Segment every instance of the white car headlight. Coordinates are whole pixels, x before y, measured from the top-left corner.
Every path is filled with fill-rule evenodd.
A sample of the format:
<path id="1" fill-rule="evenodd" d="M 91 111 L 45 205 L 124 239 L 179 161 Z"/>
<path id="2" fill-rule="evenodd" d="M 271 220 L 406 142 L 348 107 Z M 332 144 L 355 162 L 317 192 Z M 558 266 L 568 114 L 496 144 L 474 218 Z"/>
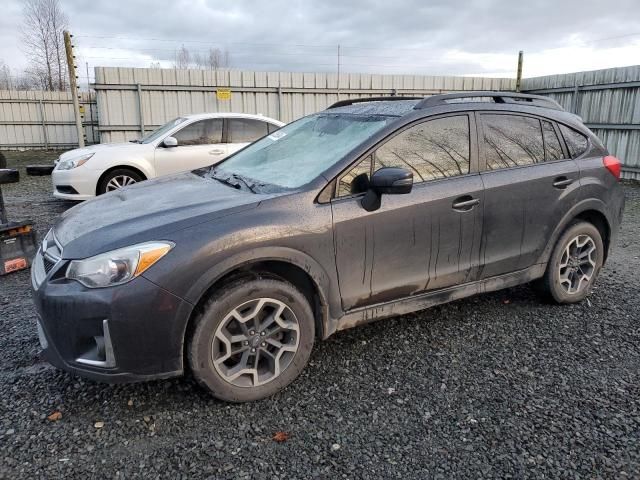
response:
<path id="1" fill-rule="evenodd" d="M 141 274 L 168 253 L 175 245 L 170 242 L 162 241 L 139 244 L 109 252 L 85 259 L 71 261 L 66 273 L 66 278 L 76 280 L 89 288 L 98 288 L 119 285 L 127 282 Z"/>
<path id="2" fill-rule="evenodd" d="M 80 166 L 87 162 L 96 152 L 92 152 L 73 158 L 59 161 L 56 168 L 59 170 L 70 170 Z"/>

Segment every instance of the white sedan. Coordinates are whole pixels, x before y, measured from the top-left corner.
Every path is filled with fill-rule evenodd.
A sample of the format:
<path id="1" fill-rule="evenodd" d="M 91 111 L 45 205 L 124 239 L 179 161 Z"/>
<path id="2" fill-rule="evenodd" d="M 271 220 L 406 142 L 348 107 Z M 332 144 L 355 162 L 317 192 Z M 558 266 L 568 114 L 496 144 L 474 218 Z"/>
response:
<path id="1" fill-rule="evenodd" d="M 127 143 L 100 144 L 65 152 L 60 156 L 52 173 L 53 193 L 55 197 L 74 200 L 86 200 L 98 195 L 141 181 L 161 176 L 204 167 L 215 164 L 252 142 L 280 128 L 285 123 L 259 115 L 224 113 L 186 115 L 172 120 L 140 140 Z"/>

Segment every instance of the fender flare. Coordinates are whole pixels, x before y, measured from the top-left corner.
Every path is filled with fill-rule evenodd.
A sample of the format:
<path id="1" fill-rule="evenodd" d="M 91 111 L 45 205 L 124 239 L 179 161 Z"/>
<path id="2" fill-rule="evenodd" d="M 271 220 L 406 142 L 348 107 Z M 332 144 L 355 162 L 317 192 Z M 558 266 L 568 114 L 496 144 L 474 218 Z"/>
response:
<path id="1" fill-rule="evenodd" d="M 553 232 L 545 248 L 539 258 L 537 263 L 544 264 L 548 263 L 549 259 L 559 237 L 565 230 L 571 221 L 581 214 L 587 211 L 596 211 L 604 216 L 606 221 L 610 232 L 611 232 L 612 221 L 607 211 L 607 205 L 601 200 L 593 198 L 579 201 L 566 213 Z"/>
<path id="2" fill-rule="evenodd" d="M 186 300 L 195 305 L 199 303 L 202 298 L 213 285 L 225 276 L 234 271 L 258 262 L 269 261 L 277 261 L 290 264 L 300 268 L 309 276 L 315 287 L 319 297 L 321 309 L 321 317 L 323 336 L 325 338 L 335 331 L 337 320 L 342 314 L 339 293 L 337 289 L 337 282 L 334 282 L 323 266 L 309 255 L 293 248 L 272 246 L 256 248 L 245 252 L 241 252 L 226 258 L 212 267 L 194 283 L 190 287 L 185 296 Z"/>

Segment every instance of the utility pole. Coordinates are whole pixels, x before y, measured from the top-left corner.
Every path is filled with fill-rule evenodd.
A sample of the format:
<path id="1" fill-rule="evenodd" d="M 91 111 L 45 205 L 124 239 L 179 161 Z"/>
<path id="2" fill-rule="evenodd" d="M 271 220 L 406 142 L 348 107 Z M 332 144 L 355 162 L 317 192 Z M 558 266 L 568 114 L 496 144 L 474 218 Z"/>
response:
<path id="1" fill-rule="evenodd" d="M 516 92 L 520 92 L 521 88 L 522 71 L 523 63 L 523 50 L 519 51 L 518 60 L 517 71 L 516 82 L 516 86 L 515 88 Z"/>
<path id="2" fill-rule="evenodd" d="M 91 95 L 90 86 L 90 80 L 88 62 L 85 61 L 87 86 L 87 90 L 89 94 L 89 106 L 90 116 L 89 121 L 92 134 L 91 143 L 96 143 L 95 136 L 95 126 L 93 123 L 93 112 Z"/>
<path id="3" fill-rule="evenodd" d="M 340 98 L 340 62 L 341 64 L 340 57 L 340 46 L 338 43 L 337 48 L 337 99 L 339 102 Z"/>
<path id="4" fill-rule="evenodd" d="M 66 29 L 63 33 L 70 84 L 70 88 L 72 96 L 74 113 L 78 139 L 78 144 L 80 148 L 85 146 L 83 125 L 82 124 L 82 119 L 79 102 L 79 93 L 77 83 L 76 69 L 73 52 L 73 47 L 71 43 L 71 35 Z"/>

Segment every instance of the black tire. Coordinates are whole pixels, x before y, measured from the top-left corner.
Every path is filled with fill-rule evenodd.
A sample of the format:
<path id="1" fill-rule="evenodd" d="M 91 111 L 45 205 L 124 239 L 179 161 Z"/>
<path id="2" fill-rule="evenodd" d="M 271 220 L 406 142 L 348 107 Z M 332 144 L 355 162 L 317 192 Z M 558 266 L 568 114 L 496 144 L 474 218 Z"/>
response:
<path id="1" fill-rule="evenodd" d="M 111 181 L 120 177 L 126 177 L 132 179 L 133 181 L 131 184 L 139 182 L 145 180 L 145 179 L 141 174 L 134 170 L 127 168 L 118 168 L 109 172 L 100 179 L 97 189 L 97 195 L 107 193 L 108 186 Z"/>
<path id="2" fill-rule="evenodd" d="M 1 151 L 0 154 L 0 169 L 6 169 L 7 167 L 7 161 L 5 156 Z"/>
<path id="3" fill-rule="evenodd" d="M 51 175 L 51 174 L 55 167 L 55 165 L 26 165 L 26 171 L 27 175 L 32 176 L 42 176 Z"/>
<path id="4" fill-rule="evenodd" d="M 0 185 L 2 184 L 15 183 L 19 182 L 19 171 L 16 169 L 0 169 Z"/>
<path id="5" fill-rule="evenodd" d="M 604 245 L 600 232 L 593 224 L 583 221 L 573 221 L 558 240 L 551 255 L 544 275 L 537 283 L 537 289 L 546 300 L 561 304 L 577 303 L 581 301 L 587 296 L 596 280 L 604 260 Z M 587 237 L 592 240 L 595 250 L 590 257 L 594 263 L 589 280 L 580 283 L 580 288 L 574 292 L 568 292 L 567 280 L 561 281 L 561 263 L 568 245 L 577 238 L 582 238 L 583 242 Z M 580 270 L 576 275 L 580 276 Z"/>
<path id="6" fill-rule="evenodd" d="M 255 279 L 239 279 L 225 286 L 211 296 L 195 319 L 187 343 L 187 355 L 191 372 L 197 381 L 215 397 L 222 400 L 232 402 L 243 402 L 261 399 L 269 396 L 284 388 L 299 375 L 307 363 L 313 347 L 315 332 L 314 315 L 306 297 L 290 283 L 280 279 L 267 277 Z M 244 305 L 262 298 L 272 299 L 283 303 L 295 317 L 299 329 L 297 335 L 297 350 L 289 356 L 288 363 L 278 375 L 263 384 L 245 386 L 233 384 L 222 375 L 214 364 L 213 358 L 216 354 L 215 340 L 217 331 L 234 310 L 236 311 Z M 261 335 L 256 329 L 254 337 Z M 250 342 L 237 342 L 245 346 Z M 259 346 L 251 342 L 249 345 Z M 264 355 L 260 358 L 266 359 Z"/>

